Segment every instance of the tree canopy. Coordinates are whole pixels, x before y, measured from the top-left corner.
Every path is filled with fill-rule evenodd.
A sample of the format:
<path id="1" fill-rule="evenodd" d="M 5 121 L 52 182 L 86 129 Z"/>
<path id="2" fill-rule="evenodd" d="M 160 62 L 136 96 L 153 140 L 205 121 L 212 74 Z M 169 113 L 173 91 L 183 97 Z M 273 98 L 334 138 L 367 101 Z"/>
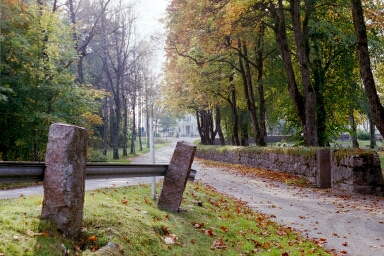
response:
<path id="1" fill-rule="evenodd" d="M 283 120 L 301 136 L 306 146 L 325 146 L 341 132 L 348 131 L 356 124 L 351 121 L 356 113 L 369 114 L 366 107 L 366 100 L 359 74 L 359 63 L 356 48 L 356 34 L 352 22 L 352 7 L 348 2 L 323 0 L 258 1 L 254 0 L 248 1 L 225 0 L 219 1 L 192 1 L 172 0 L 168 7 L 167 72 L 167 94 L 170 98 L 171 92 L 183 93 L 179 98 L 183 106 L 190 109 L 211 108 L 219 104 L 222 109 L 228 108 L 232 109 L 232 118 L 220 117 L 226 120 L 231 120 L 231 125 L 236 126 L 244 132 L 239 136 L 246 138 L 248 133 L 255 138 L 256 144 L 265 145 L 266 127 L 272 127 Z M 369 42 L 379 71 L 383 41 L 380 1 L 366 1 L 367 21 L 372 32 L 368 34 Z M 236 122 L 236 117 L 248 111 L 249 126 L 241 128 L 241 122 Z M 229 139 L 237 129 L 228 127 L 224 130 Z M 168 104 L 177 106 L 179 101 L 172 97 Z"/>
<path id="2" fill-rule="evenodd" d="M 358 120 L 369 119 L 384 134 L 384 113 L 381 96 L 384 78 L 383 51 L 383 2 L 378 0 L 352 0 L 348 2 L 340 0 L 278 0 L 274 1 L 256 0 L 175 0 L 169 1 L 165 23 L 167 31 L 166 46 L 166 58 L 160 91 L 156 87 L 159 83 L 152 69 L 154 58 L 154 45 L 160 37 L 153 37 L 153 41 L 138 41 L 137 14 L 134 2 L 102 0 L 35 1 L 3 0 L 0 4 L 0 76 L 0 158 L 6 160 L 43 160 L 49 125 L 55 122 L 63 122 L 86 127 L 90 132 L 90 147 L 103 148 L 103 155 L 112 148 L 114 158 L 119 159 L 119 148 L 123 148 L 123 155 L 135 153 L 135 143 L 138 137 L 140 146 L 143 126 L 148 129 L 149 117 L 154 109 L 168 111 L 155 114 L 163 119 L 158 123 L 169 123 L 166 118 L 189 113 L 196 115 L 202 143 L 213 144 L 218 136 L 221 144 L 248 145 L 252 139 L 258 146 L 265 146 L 267 135 L 284 132 L 296 135 L 298 142 L 308 146 L 327 146 L 340 133 L 347 132 L 355 136 Z"/>

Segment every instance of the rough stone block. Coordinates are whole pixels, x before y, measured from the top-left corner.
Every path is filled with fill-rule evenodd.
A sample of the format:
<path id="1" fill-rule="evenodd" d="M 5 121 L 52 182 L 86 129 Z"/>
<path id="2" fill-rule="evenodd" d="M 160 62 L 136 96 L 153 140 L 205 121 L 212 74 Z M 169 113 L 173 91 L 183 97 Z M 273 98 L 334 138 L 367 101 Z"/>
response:
<path id="1" fill-rule="evenodd" d="M 330 188 L 331 186 L 331 167 L 330 158 L 331 158 L 329 149 L 320 149 L 316 151 L 317 157 L 318 168 L 317 181 L 317 187 L 322 188 Z"/>
<path id="2" fill-rule="evenodd" d="M 46 169 L 44 175 L 44 196 L 42 210 L 42 218 L 49 219 L 66 235 L 70 237 L 78 237 L 82 223 L 86 172 L 87 139 L 88 135 L 85 129 L 71 125 L 61 124 L 54 124 L 50 126 L 46 157 Z"/>
<path id="3" fill-rule="evenodd" d="M 159 198 L 158 203 L 158 208 L 166 210 L 172 212 L 178 212 L 188 177 L 190 173 L 191 167 L 194 157 L 196 150 L 196 146 L 190 143 L 183 141 L 177 142 L 177 143 L 177 144 L 169 165 L 168 169 L 164 178 L 163 185 Z"/>

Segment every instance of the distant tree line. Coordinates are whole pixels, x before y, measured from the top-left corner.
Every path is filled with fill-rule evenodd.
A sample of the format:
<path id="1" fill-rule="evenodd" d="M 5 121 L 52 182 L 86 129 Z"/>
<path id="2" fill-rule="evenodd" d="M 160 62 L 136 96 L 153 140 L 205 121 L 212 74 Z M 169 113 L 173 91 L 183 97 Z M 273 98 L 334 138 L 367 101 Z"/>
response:
<path id="1" fill-rule="evenodd" d="M 140 118 L 147 118 L 156 94 L 154 88 L 155 78 L 150 69 L 150 59 L 153 49 L 148 41 L 138 41 L 135 26 L 137 15 L 134 5 L 126 1 L 95 0 L 38 1 L 2 0 L 0 6 L 0 160 L 44 160 L 49 127 L 51 123 L 63 122 L 88 128 L 90 139 L 90 146 L 103 149 L 105 155 L 108 149 L 112 149 L 114 159 L 120 158 L 118 148 L 123 148 L 123 154 L 135 153 L 135 143 L 141 134 L 138 126 L 145 121 Z"/>

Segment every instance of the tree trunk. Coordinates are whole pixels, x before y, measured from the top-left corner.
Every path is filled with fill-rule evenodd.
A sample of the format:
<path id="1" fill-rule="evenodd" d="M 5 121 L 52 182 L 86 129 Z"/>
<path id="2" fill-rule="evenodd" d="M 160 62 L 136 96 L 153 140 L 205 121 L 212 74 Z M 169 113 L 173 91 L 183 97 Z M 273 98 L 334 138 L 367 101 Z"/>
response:
<path id="1" fill-rule="evenodd" d="M 202 109 L 196 111 L 198 128 L 201 139 L 201 143 L 204 145 L 214 145 L 215 141 L 215 136 L 216 134 L 213 128 L 213 123 L 212 110 Z"/>
<path id="2" fill-rule="evenodd" d="M 263 146 L 266 146 L 266 138 L 267 134 L 266 129 L 266 119 L 265 115 L 266 111 L 265 105 L 264 88 L 262 79 L 263 77 L 263 67 L 264 39 L 264 25 L 262 24 L 260 28 L 260 30 L 258 34 L 256 46 L 256 61 L 257 77 L 257 81 L 259 101 L 259 106 L 260 128 L 260 137 L 261 139 L 260 144 L 263 144 Z"/>
<path id="3" fill-rule="evenodd" d="M 106 96 L 104 97 L 103 110 L 103 155 L 105 156 L 107 155 L 108 141 L 108 97 Z"/>
<path id="4" fill-rule="evenodd" d="M 291 0 L 290 2 L 292 17 L 292 22 L 293 26 L 294 34 L 300 67 L 301 76 L 304 94 L 305 102 L 305 114 L 304 137 L 305 145 L 310 146 L 318 146 L 316 123 L 316 107 L 315 94 L 312 86 L 311 85 L 311 80 L 309 62 L 309 21 L 312 10 L 312 1 L 307 1 L 305 12 L 305 16 L 303 22 L 303 26 L 301 25 L 300 4 L 301 0 Z"/>
<path id="5" fill-rule="evenodd" d="M 219 136 L 220 140 L 220 145 L 224 146 L 225 144 L 225 140 L 224 135 L 222 131 L 221 124 L 221 116 L 220 105 L 218 104 L 217 103 L 216 108 L 215 122 L 216 128 L 216 132 Z"/>
<path id="6" fill-rule="evenodd" d="M 115 118 L 112 120 L 114 121 L 113 128 L 112 142 L 113 154 L 113 159 L 119 159 L 119 133 L 120 129 L 121 113 L 121 105 L 120 92 L 121 82 L 120 75 L 118 72 L 115 87 L 112 91 L 113 98 L 114 102 L 114 112 Z"/>
<path id="7" fill-rule="evenodd" d="M 369 114 L 368 116 L 369 120 L 370 132 L 370 146 L 371 148 L 375 148 L 376 144 L 375 131 L 375 126 L 372 118 Z"/>
<path id="8" fill-rule="evenodd" d="M 257 112 L 255 104 L 251 74 L 250 65 L 248 59 L 244 58 L 244 64 L 243 61 L 243 57 L 239 53 L 239 62 L 240 70 L 242 77 L 243 81 L 244 93 L 246 100 L 247 106 L 251 119 L 252 126 L 255 140 L 257 145 L 261 146 L 265 146 L 265 141 L 261 137 L 265 137 L 260 135 L 260 131 L 259 122 L 257 116 Z M 242 42 L 238 39 L 238 47 L 244 56 L 247 57 L 247 46 Z"/>
<path id="9" fill-rule="evenodd" d="M 127 148 L 128 138 L 128 134 L 127 136 L 128 130 L 128 110 L 127 97 L 125 94 L 123 97 L 123 138 L 122 147 L 123 151 L 122 155 L 124 156 L 128 156 Z"/>
<path id="10" fill-rule="evenodd" d="M 133 103 L 132 101 L 132 128 L 131 141 L 130 154 L 135 154 L 135 147 L 136 131 L 136 121 L 135 104 L 135 99 Z"/>
<path id="11" fill-rule="evenodd" d="M 112 142 L 114 122 L 115 114 L 114 116 L 113 108 L 112 97 L 110 97 L 109 100 L 109 131 L 110 135 L 109 133 L 110 140 L 109 143 L 109 147 L 112 148 Z"/>
<path id="12" fill-rule="evenodd" d="M 150 118 L 149 113 L 150 115 L 148 108 L 148 107 L 147 105 L 146 112 L 146 132 L 147 148 L 150 148 L 150 132 L 153 132 L 151 131 L 150 130 Z"/>
<path id="13" fill-rule="evenodd" d="M 232 115 L 232 145 L 239 146 L 240 144 L 238 131 L 239 123 L 238 117 L 237 108 L 236 91 L 234 86 L 232 84 L 231 89 L 231 99 L 230 103 Z"/>
<path id="14" fill-rule="evenodd" d="M 243 146 L 249 146 L 249 135 L 248 131 L 249 117 L 250 119 L 249 113 L 245 110 L 240 110 L 241 121 L 240 124 L 240 145 Z"/>
<path id="15" fill-rule="evenodd" d="M 143 151 L 142 142 L 142 133 L 141 124 L 142 120 L 141 119 L 142 115 L 141 111 L 142 113 L 142 107 L 141 100 L 139 100 L 138 109 L 139 107 L 138 113 L 139 117 L 138 115 L 138 129 L 139 145 L 139 151 Z M 140 96 L 139 97 L 140 99 Z"/>
<path id="16" fill-rule="evenodd" d="M 119 131 L 121 110 L 120 109 L 120 104 L 118 103 L 114 103 L 117 105 L 115 110 L 115 114 L 113 128 L 112 142 L 113 154 L 113 159 L 119 159 L 119 154 L 118 150 L 119 146 Z"/>
<path id="17" fill-rule="evenodd" d="M 314 55 L 316 56 L 313 62 L 314 88 L 315 97 L 316 103 L 316 116 L 317 118 L 316 123 L 318 142 L 319 146 L 322 147 L 326 146 L 329 142 L 326 133 L 326 118 L 327 114 L 326 112 L 323 93 L 323 89 L 325 84 L 325 73 L 326 73 L 325 69 L 322 65 L 321 60 L 321 56 L 320 56 L 318 47 L 315 43 L 314 50 Z"/>
<path id="18" fill-rule="evenodd" d="M 349 116 L 351 128 L 350 133 L 352 141 L 352 147 L 354 148 L 358 148 L 359 146 L 357 138 L 357 131 L 356 124 L 353 111 L 354 112 L 353 108 L 350 108 Z"/>
<path id="19" fill-rule="evenodd" d="M 360 66 L 360 71 L 368 101 L 373 120 L 377 128 L 383 137 L 384 135 L 384 108 L 381 104 L 377 92 L 371 68 L 369 53 L 368 48 L 368 42 L 365 22 L 364 21 L 364 16 L 362 7 L 361 0 L 351 0 L 352 8 L 353 20 L 356 36 L 356 44 L 357 50 Z"/>
<path id="20" fill-rule="evenodd" d="M 304 99 L 299 90 L 297 84 L 288 45 L 288 41 L 287 37 L 286 28 L 283 0 L 278 0 L 278 8 L 277 12 L 274 8 L 274 5 L 271 6 L 271 10 L 275 23 L 274 31 L 276 36 L 276 40 L 281 56 L 284 65 L 288 83 L 288 90 L 293 101 L 299 117 L 303 130 L 305 126 L 306 122 Z"/>

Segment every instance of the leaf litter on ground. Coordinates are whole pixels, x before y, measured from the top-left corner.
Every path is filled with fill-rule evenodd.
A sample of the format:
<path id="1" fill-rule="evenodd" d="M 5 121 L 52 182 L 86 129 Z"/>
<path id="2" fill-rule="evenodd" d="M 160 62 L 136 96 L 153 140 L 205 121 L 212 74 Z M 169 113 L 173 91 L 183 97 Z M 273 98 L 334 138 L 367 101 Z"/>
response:
<path id="1" fill-rule="evenodd" d="M 289 227 L 280 226 L 274 222 L 267 216 L 251 210 L 244 202 L 219 193 L 214 188 L 197 183 L 188 183 L 184 195 L 181 206 L 186 210 L 179 213 L 172 213 L 159 210 L 154 200 L 150 199 L 151 189 L 150 185 L 143 185 L 104 189 L 87 192 L 84 207 L 83 227 L 79 239 L 71 240 L 60 234 L 50 222 L 40 219 L 42 196 L 23 197 L 18 199 L 0 200 L 0 209 L 2 213 L 0 220 L 0 255 L 63 255 L 63 249 L 66 255 L 100 255 L 104 252 L 114 250 L 117 255 L 255 255 L 330 255 L 321 246 L 303 238 Z"/>

